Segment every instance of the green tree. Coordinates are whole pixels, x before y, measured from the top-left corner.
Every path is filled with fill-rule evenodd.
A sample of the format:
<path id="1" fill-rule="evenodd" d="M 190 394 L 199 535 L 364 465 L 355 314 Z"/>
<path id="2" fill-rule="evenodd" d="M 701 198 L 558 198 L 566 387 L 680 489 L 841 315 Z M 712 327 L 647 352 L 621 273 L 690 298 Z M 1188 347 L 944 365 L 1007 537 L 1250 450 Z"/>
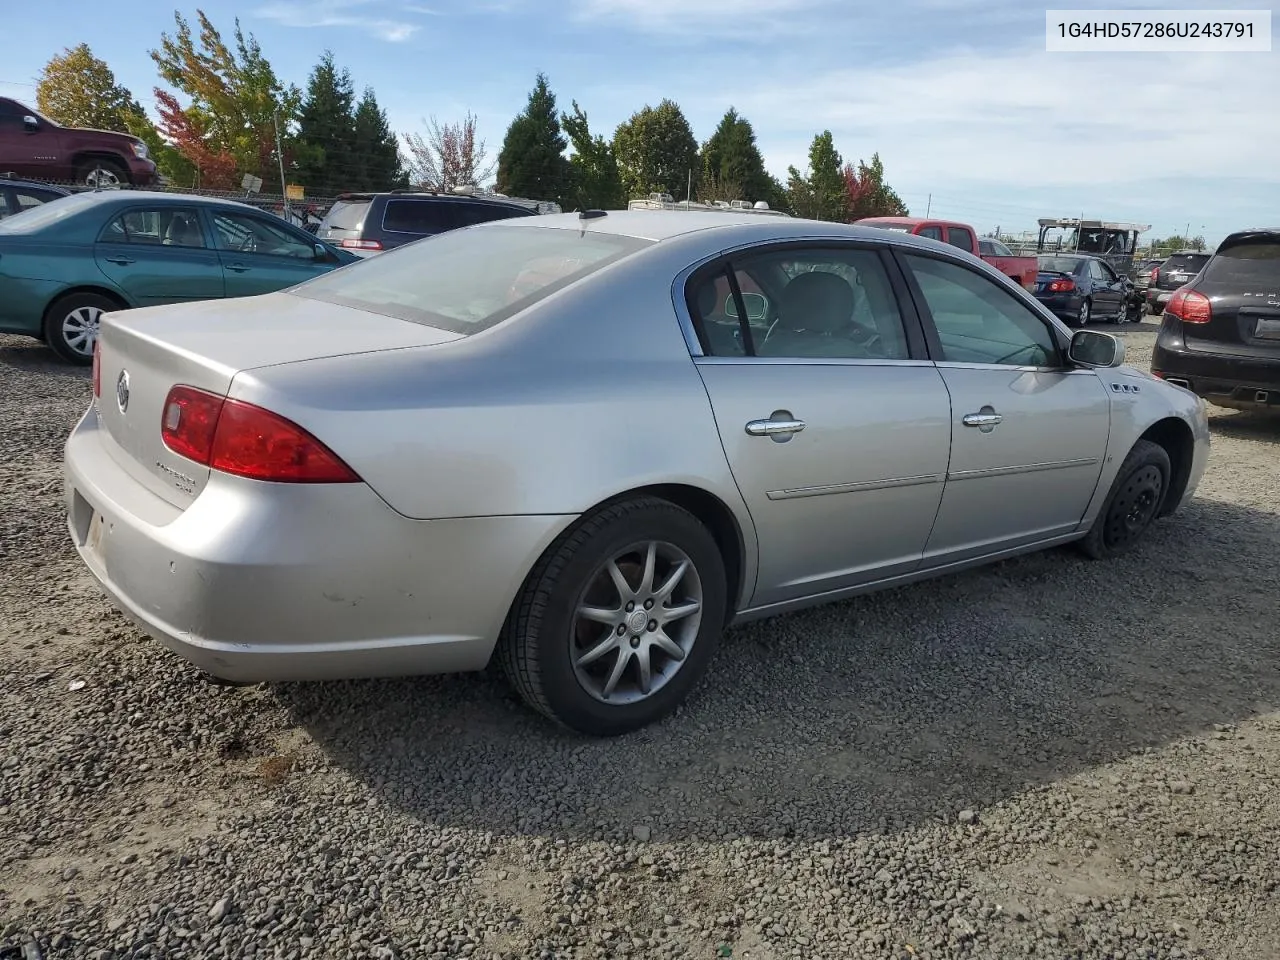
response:
<path id="1" fill-rule="evenodd" d="M 496 186 L 499 192 L 525 198 L 566 203 L 570 187 L 570 164 L 563 154 L 568 145 L 557 114 L 556 100 L 545 75 L 539 72 L 525 108 L 510 124 L 498 157 Z"/>
<path id="2" fill-rule="evenodd" d="M 65 126 L 93 128 L 118 132 L 129 132 L 129 117 L 144 113 L 129 90 L 118 83 L 113 72 L 107 63 L 94 55 L 85 42 L 50 58 L 43 70 L 36 89 L 36 105 L 38 110 L 50 119 Z"/>
<path id="3" fill-rule="evenodd" d="M 355 109 L 353 150 L 355 161 L 350 189 L 381 191 L 409 186 L 408 176 L 404 168 L 397 137 L 390 127 L 387 116 L 378 104 L 372 88 L 366 87 Z"/>
<path id="4" fill-rule="evenodd" d="M 163 80 L 188 98 L 180 118 L 166 120 L 161 132 L 178 141 L 176 134 L 198 130 L 201 140 L 200 148 L 206 155 L 233 157 L 237 173 L 252 173 L 272 183 L 276 169 L 275 145 L 277 120 L 288 166 L 292 126 L 299 114 L 303 95 L 296 86 L 281 83 L 252 34 L 246 35 L 235 20 L 234 47 L 229 46 L 202 10 L 197 10 L 199 28 L 198 47 L 188 21 L 178 11 L 174 14 L 176 27 L 173 37 L 163 33 L 160 48 L 149 52 Z M 174 97 L 169 91 L 157 88 L 157 101 Z"/>
<path id="5" fill-rule="evenodd" d="M 776 180 L 767 173 L 752 125 L 731 106 L 710 138 L 703 146 L 701 152 L 702 187 L 699 197 L 705 201 L 741 199 L 751 201 L 766 201 L 772 206 L 777 206 L 779 190 Z"/>
<path id="6" fill-rule="evenodd" d="M 794 165 L 788 168 L 789 179 L 787 189 L 791 209 L 799 216 L 817 220 L 845 221 L 847 210 L 847 187 L 840 154 L 835 148 L 832 133 L 828 130 L 815 136 L 809 151 L 809 169 L 804 175 Z"/>
<path id="7" fill-rule="evenodd" d="M 846 187 L 846 216 L 849 223 L 866 217 L 905 216 L 909 214 L 905 204 L 892 188 L 885 184 L 883 178 L 883 165 L 877 153 L 874 153 L 870 165 L 859 160 L 856 168 L 851 164 L 846 164 L 844 171 Z"/>
<path id="8" fill-rule="evenodd" d="M 357 177 L 360 164 L 355 145 L 354 89 L 349 72 L 336 66 L 332 52 L 326 50 L 312 71 L 299 116 L 296 157 L 297 177 L 310 195 L 329 197 L 349 187 Z"/>
<path id="9" fill-rule="evenodd" d="M 612 145 L 600 135 L 592 136 L 585 111 L 574 101 L 572 115 L 562 113 L 561 124 L 571 143 L 573 152 L 570 158 L 571 186 L 566 209 L 625 209 L 627 199 Z"/>
<path id="10" fill-rule="evenodd" d="M 663 99 L 656 108 L 647 105 L 618 127 L 612 144 L 624 185 L 630 198 L 641 197 L 651 192 L 662 192 L 684 200 L 688 189 L 690 176 L 698 176 L 698 145 L 691 128 L 679 106 L 671 99 Z"/>

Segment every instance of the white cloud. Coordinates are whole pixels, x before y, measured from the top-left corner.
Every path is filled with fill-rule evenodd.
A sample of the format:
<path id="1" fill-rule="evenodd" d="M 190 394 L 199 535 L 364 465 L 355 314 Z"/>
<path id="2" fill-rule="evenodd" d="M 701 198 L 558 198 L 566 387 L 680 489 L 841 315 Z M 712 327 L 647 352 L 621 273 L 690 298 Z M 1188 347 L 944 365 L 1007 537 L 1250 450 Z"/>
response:
<path id="1" fill-rule="evenodd" d="M 260 18 L 272 20 L 285 26 L 299 28 L 329 28 L 338 27 L 356 29 L 387 42 L 397 43 L 410 39 L 419 29 L 421 25 L 409 21 L 374 15 L 368 8 L 379 8 L 375 0 L 276 0 L 257 9 L 254 14 Z M 431 13 L 436 12 L 423 8 L 405 8 L 418 13 Z"/>

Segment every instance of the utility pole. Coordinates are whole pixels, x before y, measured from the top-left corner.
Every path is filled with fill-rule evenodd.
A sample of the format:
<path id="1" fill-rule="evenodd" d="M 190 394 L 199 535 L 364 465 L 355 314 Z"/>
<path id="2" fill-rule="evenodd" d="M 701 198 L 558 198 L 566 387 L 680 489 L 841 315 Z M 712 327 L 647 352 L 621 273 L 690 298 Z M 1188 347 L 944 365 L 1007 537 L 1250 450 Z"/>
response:
<path id="1" fill-rule="evenodd" d="M 291 209 L 287 191 L 287 187 L 284 168 L 279 123 L 279 113 L 277 108 L 273 114 L 273 120 L 275 132 L 275 140 L 285 215 L 286 219 L 291 219 Z"/>
<path id="2" fill-rule="evenodd" d="M 927 201 L 926 218 L 927 219 L 929 218 L 931 210 L 931 193 L 929 193 Z"/>
<path id="3" fill-rule="evenodd" d="M 686 205 L 691 204 L 692 173 L 692 169 L 689 168 L 688 173 L 688 183 L 687 190 Z"/>

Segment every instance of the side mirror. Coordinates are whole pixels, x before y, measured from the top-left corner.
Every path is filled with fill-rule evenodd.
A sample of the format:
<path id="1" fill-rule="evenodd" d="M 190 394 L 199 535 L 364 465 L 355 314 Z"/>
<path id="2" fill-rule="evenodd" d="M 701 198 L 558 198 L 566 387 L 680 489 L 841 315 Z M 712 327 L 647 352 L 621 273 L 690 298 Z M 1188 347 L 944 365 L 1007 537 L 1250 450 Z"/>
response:
<path id="1" fill-rule="evenodd" d="M 768 301 L 762 294 L 743 292 L 742 297 L 747 313 L 747 321 L 763 321 L 767 314 Z M 731 294 L 726 298 L 724 313 L 730 317 L 737 318 L 737 305 Z"/>
<path id="2" fill-rule="evenodd" d="M 315 243 L 313 247 L 314 255 L 314 259 L 318 261 L 328 261 L 330 258 L 330 254 L 327 248 L 322 243 Z"/>
<path id="3" fill-rule="evenodd" d="M 27 132 L 36 132 L 40 126 L 38 120 L 35 116 L 29 115 L 25 115 L 23 118 L 23 126 Z"/>
<path id="4" fill-rule="evenodd" d="M 1113 368 L 1123 365 L 1125 354 L 1124 341 L 1113 335 L 1087 330 L 1079 330 L 1072 337 L 1068 353 L 1070 361 L 1079 366 L 1090 368 Z"/>

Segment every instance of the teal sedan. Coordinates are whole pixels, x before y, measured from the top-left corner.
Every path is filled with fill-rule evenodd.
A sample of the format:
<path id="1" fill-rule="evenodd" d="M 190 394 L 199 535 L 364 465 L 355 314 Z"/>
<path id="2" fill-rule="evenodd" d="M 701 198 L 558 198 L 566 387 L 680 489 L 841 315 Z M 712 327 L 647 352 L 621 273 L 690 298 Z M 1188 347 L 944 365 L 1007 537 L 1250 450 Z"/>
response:
<path id="1" fill-rule="evenodd" d="M 208 299 L 253 296 L 292 286 L 359 259 L 272 215 L 245 204 L 194 196 L 130 190 L 81 193 L 64 197 L 0 221 L 0 332 L 30 335 L 44 341 L 65 360 L 79 364 L 91 363 L 100 318 L 104 313 L 129 308 Z"/>

